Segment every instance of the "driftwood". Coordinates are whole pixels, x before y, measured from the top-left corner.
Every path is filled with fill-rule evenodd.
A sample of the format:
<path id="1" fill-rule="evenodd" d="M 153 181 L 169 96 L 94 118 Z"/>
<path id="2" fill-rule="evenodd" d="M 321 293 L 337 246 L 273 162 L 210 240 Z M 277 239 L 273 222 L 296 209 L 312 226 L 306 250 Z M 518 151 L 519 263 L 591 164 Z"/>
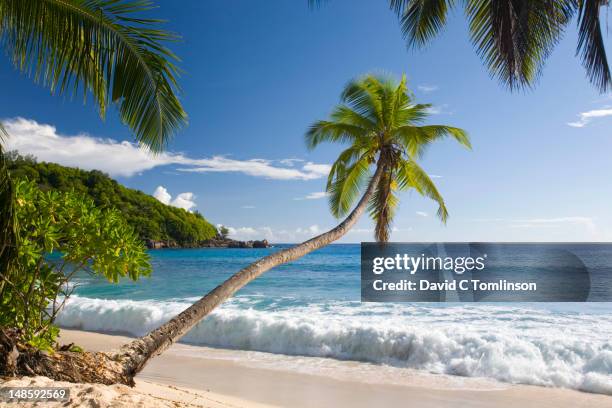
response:
<path id="1" fill-rule="evenodd" d="M 74 352 L 65 350 L 50 352 L 43 352 L 29 345 L 20 344 L 17 340 L 17 332 L 0 328 L 0 376 L 4 377 L 27 376 L 45 376 L 54 380 L 83 383 L 99 383 L 109 385 L 119 383 L 134 386 L 133 374 L 128 373 L 124 365 L 110 354 L 101 352 Z"/>

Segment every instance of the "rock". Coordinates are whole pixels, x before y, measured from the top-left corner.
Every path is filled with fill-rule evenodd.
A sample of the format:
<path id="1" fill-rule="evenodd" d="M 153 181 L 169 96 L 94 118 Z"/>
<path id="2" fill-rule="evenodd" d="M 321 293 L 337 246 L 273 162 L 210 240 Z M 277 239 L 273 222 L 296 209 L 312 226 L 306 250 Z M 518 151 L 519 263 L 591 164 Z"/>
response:
<path id="1" fill-rule="evenodd" d="M 147 239 L 145 242 L 147 248 L 152 249 L 175 248 L 243 248 L 247 249 L 254 248 L 266 248 L 270 247 L 268 240 L 240 241 L 218 236 L 208 240 L 180 245 L 173 241 L 160 241 Z"/>
<path id="2" fill-rule="evenodd" d="M 260 240 L 253 241 L 253 248 L 266 248 L 270 247 L 270 246 L 267 240 L 266 239 L 259 241 Z"/>

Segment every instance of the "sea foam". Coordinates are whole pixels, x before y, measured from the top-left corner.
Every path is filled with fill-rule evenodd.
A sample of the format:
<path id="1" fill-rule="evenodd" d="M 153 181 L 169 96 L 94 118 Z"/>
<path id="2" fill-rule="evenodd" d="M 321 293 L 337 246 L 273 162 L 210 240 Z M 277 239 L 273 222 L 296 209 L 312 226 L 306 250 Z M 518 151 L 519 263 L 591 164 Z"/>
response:
<path id="1" fill-rule="evenodd" d="M 226 348 L 363 361 L 422 370 L 433 373 L 490 378 L 505 382 L 569 388 L 612 395 L 612 319 L 609 314 L 593 314 L 510 306 L 458 305 L 441 307 L 435 306 L 385 304 L 361 304 L 357 302 L 336 302 L 284 307 L 273 304 L 265 308 L 257 307 L 258 297 L 243 296 L 235 298 L 216 310 L 182 339 L 186 343 Z M 162 301 L 103 300 L 72 296 L 57 321 L 62 327 L 142 335 L 184 310 L 194 299 Z"/>

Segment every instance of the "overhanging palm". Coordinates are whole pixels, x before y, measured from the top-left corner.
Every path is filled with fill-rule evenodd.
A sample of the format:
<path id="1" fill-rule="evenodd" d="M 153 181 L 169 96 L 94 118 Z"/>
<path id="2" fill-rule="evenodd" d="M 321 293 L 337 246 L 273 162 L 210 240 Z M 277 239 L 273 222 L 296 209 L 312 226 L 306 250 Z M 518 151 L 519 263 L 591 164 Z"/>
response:
<path id="1" fill-rule="evenodd" d="M 432 40 L 446 24 L 449 11 L 458 3 L 462 3 L 468 20 L 471 40 L 480 56 L 492 75 L 508 86 L 511 90 L 533 86 L 539 77 L 545 61 L 562 37 L 565 29 L 569 25 L 573 18 L 577 16 L 578 34 L 578 41 L 576 53 L 580 55 L 590 81 L 603 93 L 612 89 L 612 77 L 607 59 L 600 19 L 601 8 L 610 4 L 608 0 L 409 0 L 387 0 L 389 5 L 399 18 L 403 33 L 410 47 L 422 47 Z M 320 5 L 328 0 L 307 0 L 312 5 Z"/>
<path id="2" fill-rule="evenodd" d="M 187 116 L 176 94 L 177 84 L 177 69 L 173 62 L 176 58 L 165 45 L 165 41 L 177 39 L 174 35 L 158 28 L 160 20 L 139 18 L 137 14 L 150 10 L 153 3 L 143 0 L 0 0 L 0 44 L 16 68 L 29 75 L 55 93 L 76 96 L 81 91 L 85 100 L 91 94 L 103 118 L 110 104 L 118 105 L 121 120 L 131 128 L 140 143 L 155 152 L 162 151 L 174 132 L 186 124 Z M 16 251 L 15 225 L 12 214 L 14 196 L 11 181 L 1 156 L 0 159 L 0 273 L 7 271 Z M 0 156 L 4 137 L 9 137 L 0 123 Z"/>
<path id="3" fill-rule="evenodd" d="M 577 17 L 578 31 L 578 43 L 576 53 L 580 55 L 590 81 L 602 92 L 612 89 L 612 78 L 606 54 L 600 20 L 600 9 L 609 5 L 609 0 L 462 0 L 468 21 L 471 39 L 478 53 L 492 74 L 512 89 L 530 86 L 538 79 L 545 61 L 562 36 L 573 17 Z M 420 47 L 428 43 L 445 25 L 448 13 L 458 1 L 452 0 L 390 0 L 390 6 L 400 17 L 403 33 L 410 46 Z"/>
<path id="4" fill-rule="evenodd" d="M 342 104 L 335 109 L 329 120 L 316 122 L 307 133 L 306 138 L 309 147 L 313 148 L 323 141 L 348 143 L 349 147 L 341 153 L 331 170 L 328 181 L 328 188 L 332 213 L 338 217 L 348 215 L 341 223 L 331 230 L 293 247 L 281 250 L 261 259 L 238 272 L 170 321 L 145 336 L 131 342 L 112 355 L 113 361 L 120 361 L 123 368 L 122 378 L 132 378 L 154 356 L 162 352 L 179 339 L 220 304 L 248 283 L 275 266 L 295 260 L 338 239 L 348 232 L 368 207 L 376 225 L 375 236 L 378 241 L 386 241 L 389 237 L 390 226 L 398 201 L 396 191 L 413 189 L 437 202 L 439 206 L 438 214 L 444 222 L 448 214 L 442 197 L 428 175 L 416 162 L 430 143 L 449 135 L 465 146 L 470 147 L 468 137 L 463 130 L 448 126 L 416 126 L 426 118 L 429 105 L 414 104 L 407 91 L 405 76 L 398 85 L 393 80 L 370 76 L 348 83 L 342 95 Z M 352 211 L 349 210 L 361 192 L 364 192 Z"/>

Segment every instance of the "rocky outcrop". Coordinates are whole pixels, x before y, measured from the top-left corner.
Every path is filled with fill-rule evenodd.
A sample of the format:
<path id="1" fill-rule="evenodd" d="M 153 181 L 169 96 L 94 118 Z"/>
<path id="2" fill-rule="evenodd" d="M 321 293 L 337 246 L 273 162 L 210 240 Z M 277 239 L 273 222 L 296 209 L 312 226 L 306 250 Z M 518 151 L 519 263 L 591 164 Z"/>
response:
<path id="1" fill-rule="evenodd" d="M 182 246 L 178 245 L 175 241 L 168 241 L 154 240 L 146 239 L 145 241 L 145 245 L 150 249 L 176 248 L 180 248 Z"/>
<path id="2" fill-rule="evenodd" d="M 200 244 L 200 247 L 221 248 L 266 248 L 271 247 L 267 240 L 243 241 L 239 241 L 226 238 L 215 238 L 210 240 L 204 241 Z"/>
<path id="3" fill-rule="evenodd" d="M 145 240 L 145 245 L 150 249 L 179 248 L 267 248 L 271 246 L 267 240 L 260 240 L 240 241 L 227 238 L 216 237 L 211 239 L 195 243 L 192 243 L 181 245 L 173 241 Z"/>

